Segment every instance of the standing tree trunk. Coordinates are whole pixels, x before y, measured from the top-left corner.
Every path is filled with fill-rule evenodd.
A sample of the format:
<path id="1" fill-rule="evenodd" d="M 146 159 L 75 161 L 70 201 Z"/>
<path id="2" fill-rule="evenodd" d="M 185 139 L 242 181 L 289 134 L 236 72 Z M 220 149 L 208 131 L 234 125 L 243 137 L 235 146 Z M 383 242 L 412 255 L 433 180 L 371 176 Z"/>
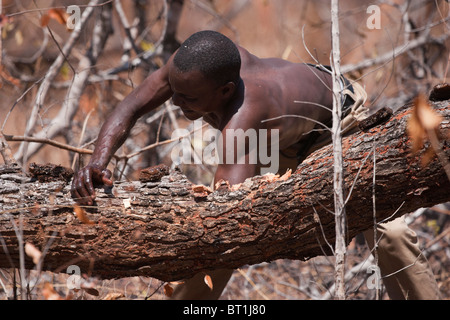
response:
<path id="1" fill-rule="evenodd" d="M 24 176 L 13 167 L 0 168 L 0 267 L 19 267 L 18 233 L 23 237 L 21 243 L 31 243 L 44 253 L 41 261 L 43 269 L 57 272 L 65 271 L 68 265 L 77 265 L 82 272 L 105 278 L 142 275 L 170 281 L 189 277 L 199 272 L 220 268 L 234 268 L 282 258 L 303 259 L 330 253 L 335 237 L 332 146 L 327 146 L 311 154 L 292 175 L 254 177 L 237 186 L 230 187 L 224 181 L 213 193 L 204 187 L 195 187 L 177 170 L 155 181 L 116 182 L 113 189 L 97 189 L 97 206 L 88 208 L 76 207 L 69 195 L 70 177 L 59 167 L 52 167 L 46 172 L 34 166 L 32 177 Z M 347 242 L 361 232 L 373 226 L 372 191 L 376 187 L 377 202 L 376 215 L 377 221 L 408 213 L 420 207 L 427 207 L 450 200 L 449 181 L 439 159 L 434 159 L 425 167 L 420 166 L 420 156 L 411 156 L 410 139 L 405 132 L 411 109 L 403 109 L 394 115 L 387 123 L 343 139 L 343 153 L 345 161 L 344 186 L 351 191 L 346 202 L 347 222 Z M 440 133 L 447 138 L 450 125 L 448 101 L 433 104 L 445 120 L 440 125 Z M 367 160 L 373 156 L 373 142 L 376 138 L 376 183 L 373 187 L 373 161 Z M 449 144 L 447 139 L 441 149 L 446 158 L 450 155 Z M 27 269 L 35 267 L 30 258 L 25 261 Z"/>

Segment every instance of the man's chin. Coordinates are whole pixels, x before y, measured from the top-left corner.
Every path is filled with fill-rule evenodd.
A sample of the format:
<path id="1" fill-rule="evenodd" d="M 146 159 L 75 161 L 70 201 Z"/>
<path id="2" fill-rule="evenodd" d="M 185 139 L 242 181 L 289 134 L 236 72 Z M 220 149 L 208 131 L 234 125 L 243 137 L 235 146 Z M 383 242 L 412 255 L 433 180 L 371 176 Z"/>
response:
<path id="1" fill-rule="evenodd" d="M 192 120 L 196 120 L 202 117 L 202 115 L 193 111 L 183 111 L 184 114 L 187 119 Z"/>

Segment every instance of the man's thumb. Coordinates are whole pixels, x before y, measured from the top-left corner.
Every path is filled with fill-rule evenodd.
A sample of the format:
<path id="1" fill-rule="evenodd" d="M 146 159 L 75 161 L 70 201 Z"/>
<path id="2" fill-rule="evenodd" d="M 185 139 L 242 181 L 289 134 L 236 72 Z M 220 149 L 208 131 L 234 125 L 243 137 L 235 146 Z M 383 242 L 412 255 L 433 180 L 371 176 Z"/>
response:
<path id="1" fill-rule="evenodd" d="M 113 184 L 113 182 L 110 178 L 112 174 L 111 173 L 109 170 L 103 170 L 102 173 L 102 181 L 105 185 L 110 186 L 114 185 Z"/>

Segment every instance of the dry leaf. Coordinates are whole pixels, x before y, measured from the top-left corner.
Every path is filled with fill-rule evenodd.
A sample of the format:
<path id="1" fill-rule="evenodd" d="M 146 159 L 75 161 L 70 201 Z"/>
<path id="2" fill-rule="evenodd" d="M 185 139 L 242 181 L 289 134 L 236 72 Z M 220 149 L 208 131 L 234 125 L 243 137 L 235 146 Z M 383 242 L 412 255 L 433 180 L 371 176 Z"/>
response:
<path id="1" fill-rule="evenodd" d="M 436 154 L 434 149 L 430 147 L 431 148 L 427 148 L 425 152 L 421 154 L 421 166 L 424 167 L 430 162 L 432 161 Z"/>
<path id="2" fill-rule="evenodd" d="M 80 285 L 80 289 L 82 289 L 88 293 L 89 294 L 95 296 L 99 296 L 99 292 L 96 288 L 95 290 L 95 286 L 97 286 L 97 281 L 94 279 L 89 279 L 89 280 L 81 278 Z"/>
<path id="3" fill-rule="evenodd" d="M 89 113 L 97 108 L 99 104 L 99 100 L 97 96 L 98 95 L 84 93 L 80 98 L 79 107 L 85 114 L 89 114 Z"/>
<path id="4" fill-rule="evenodd" d="M 68 16 L 68 14 L 65 10 L 56 8 L 49 10 L 48 15 L 59 23 L 63 25 L 66 25 Z"/>
<path id="5" fill-rule="evenodd" d="M 172 288 L 169 283 L 166 283 L 163 288 L 164 292 L 165 295 L 170 298 L 173 294 L 174 288 L 173 290 L 173 286 Z"/>
<path id="6" fill-rule="evenodd" d="M 204 281 L 207 286 L 212 290 L 213 290 L 213 284 L 212 280 L 210 276 L 206 274 L 204 278 Z"/>
<path id="7" fill-rule="evenodd" d="M 145 51 L 154 50 L 155 47 L 153 43 L 143 40 L 142 42 L 141 40 L 140 47 Z"/>
<path id="8" fill-rule="evenodd" d="M 425 95 L 420 95 L 414 100 L 414 105 L 412 110 L 412 114 L 408 122 L 407 130 L 410 137 L 412 141 L 412 146 L 413 152 L 417 152 L 423 148 L 424 142 L 428 135 L 427 131 L 436 130 L 438 129 L 440 124 L 442 121 L 442 117 L 433 110 L 426 100 Z"/>
<path id="9" fill-rule="evenodd" d="M 95 296 L 99 296 L 99 291 L 97 289 L 93 288 L 83 288 L 82 286 L 82 289 L 86 291 L 89 294 Z"/>
<path id="10" fill-rule="evenodd" d="M 38 264 L 41 258 L 42 254 L 40 250 L 36 248 L 33 244 L 27 242 L 25 245 L 25 253 L 31 258 L 32 258 L 33 263 L 36 265 Z"/>
<path id="11" fill-rule="evenodd" d="M 55 9 L 50 9 L 47 14 L 43 15 L 41 18 L 41 25 L 42 27 L 46 27 L 51 19 L 55 20 L 59 23 L 63 25 L 67 25 L 67 20 L 69 16 L 67 12 L 62 9 L 54 8 Z"/>
<path id="12" fill-rule="evenodd" d="M 24 40 L 24 38 L 22 32 L 19 30 L 17 30 L 14 35 L 16 43 L 17 46 L 21 46 L 23 44 Z"/>
<path id="13" fill-rule="evenodd" d="M 0 27 L 2 27 L 7 26 L 5 25 L 9 22 L 10 18 L 3 14 L 0 14 Z"/>
<path id="14" fill-rule="evenodd" d="M 87 224 L 95 224 L 95 222 L 91 221 L 87 216 L 85 210 L 79 206 L 75 204 L 74 207 L 74 212 L 77 217 L 82 223 Z"/>
<path id="15" fill-rule="evenodd" d="M 42 16 L 41 19 L 41 27 L 46 27 L 48 24 L 50 20 L 50 16 L 46 14 Z"/>
<path id="16" fill-rule="evenodd" d="M 65 300 L 53 287 L 51 283 L 46 282 L 44 285 L 44 288 L 42 289 L 42 293 L 45 299 L 48 300 Z"/>
<path id="17" fill-rule="evenodd" d="M 418 117 L 423 126 L 425 130 L 434 130 L 438 129 L 440 124 L 442 121 L 442 117 L 434 111 L 430 105 L 427 101 L 424 95 L 421 95 L 417 98 L 415 103 Z"/>
<path id="18" fill-rule="evenodd" d="M 72 70 L 67 62 L 64 62 L 60 69 L 59 73 L 64 80 L 67 80 L 71 78 L 71 70 Z"/>
<path id="19" fill-rule="evenodd" d="M 124 294 L 120 293 L 109 293 L 101 300 L 116 300 L 120 298 L 124 298 L 125 297 Z"/>

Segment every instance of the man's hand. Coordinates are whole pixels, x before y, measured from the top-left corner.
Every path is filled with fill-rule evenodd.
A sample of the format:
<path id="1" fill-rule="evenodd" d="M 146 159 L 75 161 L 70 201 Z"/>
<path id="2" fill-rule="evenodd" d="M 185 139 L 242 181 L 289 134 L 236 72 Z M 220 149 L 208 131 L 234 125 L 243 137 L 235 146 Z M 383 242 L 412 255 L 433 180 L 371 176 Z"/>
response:
<path id="1" fill-rule="evenodd" d="M 87 165 L 87 166 L 78 171 L 74 176 L 72 183 L 71 192 L 72 197 L 80 204 L 87 205 L 92 205 L 95 198 L 95 192 L 94 185 L 103 185 L 112 186 L 114 181 L 110 180 L 111 177 L 111 171 L 107 169 L 103 169 L 94 165 Z"/>

